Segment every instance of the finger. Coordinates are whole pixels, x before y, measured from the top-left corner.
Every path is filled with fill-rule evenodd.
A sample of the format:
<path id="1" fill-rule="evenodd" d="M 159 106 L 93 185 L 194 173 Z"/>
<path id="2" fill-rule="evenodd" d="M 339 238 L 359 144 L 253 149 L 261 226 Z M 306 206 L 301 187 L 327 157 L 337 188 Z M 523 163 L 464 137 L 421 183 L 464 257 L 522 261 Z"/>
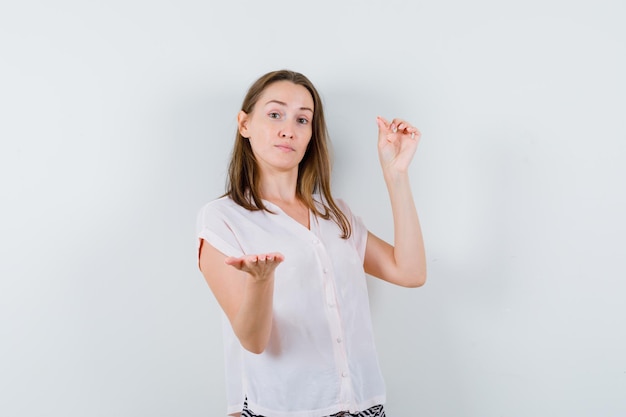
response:
<path id="1" fill-rule="evenodd" d="M 402 123 L 399 127 L 399 130 L 403 133 L 407 134 L 411 133 L 415 133 L 417 130 L 418 129 L 411 125 L 406 123 Z"/>
<path id="2" fill-rule="evenodd" d="M 254 267 L 258 264 L 258 259 L 256 255 L 249 255 L 239 258 L 240 261 L 239 266 L 240 269 L 248 269 Z"/>
<path id="3" fill-rule="evenodd" d="M 388 131 L 389 129 L 389 122 L 384 118 L 380 116 L 377 116 L 377 124 L 380 132 Z"/>
<path id="4" fill-rule="evenodd" d="M 419 139 L 421 136 L 421 132 L 416 128 L 415 127 L 413 131 L 411 131 L 411 138 L 414 139 Z"/>
<path id="5" fill-rule="evenodd" d="M 284 256 L 278 252 L 271 253 L 254 255 L 249 255 L 238 258 L 234 257 L 229 257 L 225 258 L 225 263 L 232 265 L 240 265 L 241 263 L 245 263 L 251 265 L 255 265 L 259 263 L 276 261 L 281 262 L 284 260 Z"/>
<path id="6" fill-rule="evenodd" d="M 391 122 L 390 127 L 393 133 L 397 133 L 398 131 L 402 132 L 406 127 L 408 124 L 403 120 L 399 118 L 394 118 Z"/>
<path id="7" fill-rule="evenodd" d="M 410 133 L 410 129 L 414 129 L 414 127 L 409 123 L 402 119 L 397 118 L 393 118 L 392 125 L 396 127 L 398 131 L 409 131 Z"/>
<path id="8" fill-rule="evenodd" d="M 279 262 L 279 263 L 283 261 L 284 261 L 285 258 L 284 255 L 278 252 L 274 252 L 274 253 L 269 254 L 273 257 L 274 261 Z"/>
<path id="9" fill-rule="evenodd" d="M 389 123 L 385 118 L 381 116 L 377 116 L 377 121 L 379 124 L 380 126 L 381 122 L 384 128 L 388 128 L 389 127 Z"/>
<path id="10" fill-rule="evenodd" d="M 272 253 L 266 254 L 266 259 L 268 263 L 280 263 L 284 260 L 284 256 L 282 254 L 275 252 L 276 253 Z"/>
<path id="11" fill-rule="evenodd" d="M 225 263 L 230 266 L 232 266 L 238 269 L 241 269 L 243 265 L 243 261 L 244 262 L 242 258 L 231 257 L 227 257 L 226 259 L 225 257 Z"/>
<path id="12" fill-rule="evenodd" d="M 392 124 L 393 125 L 397 123 L 397 130 L 404 134 L 410 135 L 411 139 L 419 138 L 421 134 L 418 129 L 409 123 L 401 119 L 393 119 Z"/>
<path id="13" fill-rule="evenodd" d="M 383 143 L 390 142 L 394 142 L 396 138 L 395 137 L 394 133 L 396 133 L 396 127 L 391 124 L 384 118 L 380 116 L 377 116 L 377 122 L 379 131 L 378 134 L 378 141 L 380 147 Z"/>

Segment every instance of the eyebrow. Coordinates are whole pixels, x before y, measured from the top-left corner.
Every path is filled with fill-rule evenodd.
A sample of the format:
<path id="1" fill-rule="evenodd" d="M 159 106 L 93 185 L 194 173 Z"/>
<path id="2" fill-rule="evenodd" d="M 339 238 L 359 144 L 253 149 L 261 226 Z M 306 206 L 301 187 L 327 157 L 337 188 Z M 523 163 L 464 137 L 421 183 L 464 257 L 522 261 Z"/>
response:
<path id="1" fill-rule="evenodd" d="M 287 106 L 287 103 L 277 100 L 270 100 L 266 102 L 266 105 L 271 103 L 275 103 L 283 106 Z M 311 112 L 312 113 L 314 113 L 312 109 L 308 107 L 300 107 L 300 110 L 307 110 Z"/>

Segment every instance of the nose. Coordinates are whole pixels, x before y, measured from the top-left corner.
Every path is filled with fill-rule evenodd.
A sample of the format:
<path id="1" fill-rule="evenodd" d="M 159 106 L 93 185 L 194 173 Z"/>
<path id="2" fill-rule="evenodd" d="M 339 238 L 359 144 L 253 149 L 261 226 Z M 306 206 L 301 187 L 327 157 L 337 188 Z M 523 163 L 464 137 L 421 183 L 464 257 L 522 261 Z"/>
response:
<path id="1" fill-rule="evenodd" d="M 285 138 L 292 139 L 294 134 L 284 129 L 280 132 L 280 136 L 281 138 Z"/>
<path id="2" fill-rule="evenodd" d="M 289 123 L 285 123 L 282 127 L 282 128 L 279 132 L 279 136 L 284 139 L 293 139 L 294 137 L 294 131 L 293 127 Z"/>

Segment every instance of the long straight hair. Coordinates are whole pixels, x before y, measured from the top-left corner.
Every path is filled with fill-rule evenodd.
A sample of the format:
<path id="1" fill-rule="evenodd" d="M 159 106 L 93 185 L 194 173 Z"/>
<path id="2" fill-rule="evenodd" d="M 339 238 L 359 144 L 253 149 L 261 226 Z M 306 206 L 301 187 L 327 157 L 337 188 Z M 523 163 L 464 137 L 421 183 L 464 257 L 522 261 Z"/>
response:
<path id="1" fill-rule="evenodd" d="M 285 70 L 279 70 L 265 74 L 252 84 L 243 101 L 241 110 L 247 114 L 251 114 L 260 96 L 269 85 L 279 81 L 288 81 L 306 88 L 312 96 L 314 104 L 314 110 L 312 124 L 312 136 L 302 160 L 299 165 L 296 192 L 297 196 L 315 215 L 327 220 L 330 219 L 338 225 L 342 232 L 341 238 L 348 238 L 351 234 L 351 226 L 345 214 L 339 208 L 331 195 L 331 164 L 329 152 L 329 137 L 325 121 L 321 98 L 311 81 L 304 75 L 293 71 Z M 260 194 L 260 172 L 249 141 L 237 130 L 235 141 L 228 170 L 228 177 L 225 194 L 242 207 L 252 211 L 262 210 L 272 213 L 264 204 Z M 322 209 L 318 208 L 313 198 L 313 194 L 320 194 Z"/>

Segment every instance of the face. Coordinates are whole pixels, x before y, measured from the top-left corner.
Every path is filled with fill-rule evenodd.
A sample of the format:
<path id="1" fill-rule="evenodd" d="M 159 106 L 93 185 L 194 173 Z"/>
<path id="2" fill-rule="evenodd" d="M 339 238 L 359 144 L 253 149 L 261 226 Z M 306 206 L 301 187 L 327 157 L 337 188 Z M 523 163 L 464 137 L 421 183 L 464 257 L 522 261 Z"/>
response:
<path id="1" fill-rule="evenodd" d="M 297 170 L 298 165 L 304 156 L 312 134 L 313 113 L 314 109 L 312 96 L 306 88 L 288 81 L 279 81 L 269 85 L 262 93 L 250 114 L 240 112 L 238 118 L 239 130 L 242 136 L 249 139 L 253 152 L 262 172 Z"/>

